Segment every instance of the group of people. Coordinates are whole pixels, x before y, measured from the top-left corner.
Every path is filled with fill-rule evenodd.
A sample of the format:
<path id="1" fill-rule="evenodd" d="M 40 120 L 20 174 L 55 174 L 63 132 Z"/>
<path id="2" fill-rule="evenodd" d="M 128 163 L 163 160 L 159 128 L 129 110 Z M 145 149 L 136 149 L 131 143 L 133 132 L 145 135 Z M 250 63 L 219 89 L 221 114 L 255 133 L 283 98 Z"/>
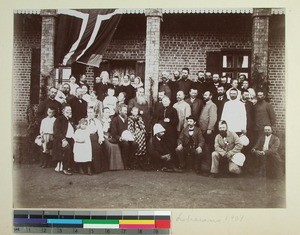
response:
<path id="1" fill-rule="evenodd" d="M 238 79 L 233 79 L 208 72 L 199 71 L 196 77 L 189 79 L 189 68 L 184 68 L 180 71 L 175 71 L 172 77 L 168 72 L 163 72 L 158 86 L 158 100 L 149 108 L 141 78 L 129 74 L 120 78 L 114 75 L 110 80 L 108 71 L 102 71 L 91 90 L 85 75 L 80 75 L 80 79 L 76 84 L 76 78 L 71 75 L 69 83 L 60 84 L 58 89 L 53 87 L 49 89 L 49 97 L 38 106 L 37 116 L 41 123 L 40 132 L 42 155 L 42 167 L 47 167 L 51 161 L 57 162 L 55 170 L 70 176 L 73 172 L 85 173 L 90 175 L 108 170 L 135 169 L 139 168 L 146 169 L 150 167 L 159 170 L 171 172 L 195 171 L 197 174 L 214 177 L 219 177 L 222 171 L 235 175 L 241 174 L 244 164 L 251 166 L 253 172 L 271 177 L 280 175 L 282 170 L 282 160 L 277 152 L 280 144 L 279 138 L 272 133 L 276 120 L 275 112 L 271 104 L 266 101 L 266 92 L 262 90 L 254 90 L 246 76 L 242 73 Z M 203 160 L 208 160 L 210 167 L 209 174 L 203 170 Z"/>

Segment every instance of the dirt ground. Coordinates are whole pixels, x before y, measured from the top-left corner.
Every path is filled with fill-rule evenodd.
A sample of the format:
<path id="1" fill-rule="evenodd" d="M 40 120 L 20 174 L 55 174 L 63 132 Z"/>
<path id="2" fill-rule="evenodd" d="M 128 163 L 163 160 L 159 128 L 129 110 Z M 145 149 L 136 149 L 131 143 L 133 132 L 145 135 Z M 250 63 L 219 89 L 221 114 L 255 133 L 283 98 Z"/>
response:
<path id="1" fill-rule="evenodd" d="M 285 187 L 285 179 L 267 179 L 245 175 L 238 178 L 210 178 L 197 175 L 193 173 L 171 173 L 151 171 L 144 172 L 135 170 L 127 171 L 112 171 L 92 176 L 75 174 L 71 176 L 67 176 L 60 173 L 55 172 L 53 168 L 41 169 L 38 164 L 14 164 L 13 168 L 14 190 L 14 208 L 89 208 L 93 209 L 112 208 L 285 208 L 286 204 Z"/>

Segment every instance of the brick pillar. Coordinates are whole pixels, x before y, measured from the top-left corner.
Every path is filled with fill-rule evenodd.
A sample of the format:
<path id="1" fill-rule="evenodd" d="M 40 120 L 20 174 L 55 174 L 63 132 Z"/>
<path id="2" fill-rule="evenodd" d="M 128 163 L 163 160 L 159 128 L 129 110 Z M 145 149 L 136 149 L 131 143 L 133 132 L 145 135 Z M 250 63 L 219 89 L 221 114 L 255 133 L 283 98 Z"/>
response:
<path id="1" fill-rule="evenodd" d="M 160 25 L 162 14 L 162 9 L 146 9 L 145 14 L 147 18 L 146 39 L 145 72 L 145 92 L 150 108 L 153 100 L 156 101 L 158 93 L 158 83 L 159 65 L 160 31 Z M 151 82 L 150 77 L 153 82 L 151 90 Z"/>
<path id="2" fill-rule="evenodd" d="M 264 82 L 266 82 L 268 78 L 268 58 L 269 50 L 268 52 L 269 44 L 268 46 L 269 32 L 269 18 L 271 14 L 271 8 L 253 8 L 253 15 L 252 38 L 252 54 L 251 71 L 252 79 L 259 81 L 259 79 L 263 79 Z"/>
<path id="3" fill-rule="evenodd" d="M 47 95 L 48 88 L 55 85 L 54 66 L 54 46 L 55 36 L 56 14 L 56 10 L 41 10 L 42 21 L 41 42 L 41 66 L 40 89 L 40 99 L 44 99 Z"/>

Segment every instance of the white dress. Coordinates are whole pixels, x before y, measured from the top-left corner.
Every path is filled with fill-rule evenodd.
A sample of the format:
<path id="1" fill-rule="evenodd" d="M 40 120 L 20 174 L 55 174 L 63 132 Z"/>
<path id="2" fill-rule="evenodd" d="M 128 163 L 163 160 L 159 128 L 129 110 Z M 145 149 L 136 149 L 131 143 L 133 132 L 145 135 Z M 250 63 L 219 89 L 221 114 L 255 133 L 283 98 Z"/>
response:
<path id="1" fill-rule="evenodd" d="M 82 130 L 83 129 L 79 129 L 77 130 L 76 130 L 73 138 L 74 140 L 74 146 L 73 150 L 74 154 L 74 161 L 77 162 L 91 162 L 92 160 L 92 149 L 90 137 L 90 132 L 88 129 Z M 84 141 L 83 143 L 79 143 L 78 141 Z"/>

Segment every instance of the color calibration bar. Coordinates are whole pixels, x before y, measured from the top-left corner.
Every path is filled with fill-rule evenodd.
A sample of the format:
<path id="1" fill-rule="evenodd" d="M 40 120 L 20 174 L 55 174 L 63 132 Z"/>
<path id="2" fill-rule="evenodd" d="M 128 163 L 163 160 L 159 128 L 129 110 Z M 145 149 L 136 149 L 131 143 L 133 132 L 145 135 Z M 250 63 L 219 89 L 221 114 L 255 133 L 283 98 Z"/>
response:
<path id="1" fill-rule="evenodd" d="M 126 211 L 55 211 L 49 210 L 45 211 L 33 210 L 14 210 L 14 233 L 39 233 L 62 234 L 144 234 L 170 234 L 171 219 L 171 211 L 136 211 L 132 210 Z"/>

